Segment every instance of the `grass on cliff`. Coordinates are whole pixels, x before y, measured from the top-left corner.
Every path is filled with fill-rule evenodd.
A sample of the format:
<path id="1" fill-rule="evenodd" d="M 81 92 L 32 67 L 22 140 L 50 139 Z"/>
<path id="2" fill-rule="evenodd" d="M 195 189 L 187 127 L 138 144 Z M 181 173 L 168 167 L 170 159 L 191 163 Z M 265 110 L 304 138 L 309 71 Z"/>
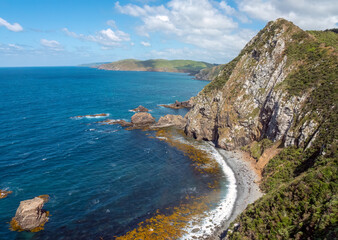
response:
<path id="1" fill-rule="evenodd" d="M 338 82 L 337 33 L 332 31 L 312 31 L 306 32 L 299 30 L 292 35 L 293 40 L 287 47 L 286 53 L 288 58 L 287 66 L 294 66 L 293 72 L 288 76 L 283 84 L 290 96 L 308 96 L 301 112 L 296 114 L 291 129 L 296 135 L 301 126 L 307 121 L 314 120 L 317 124 L 314 134 L 307 139 L 304 145 L 299 145 L 296 138 L 295 145 L 284 149 L 270 161 L 264 168 L 261 189 L 266 193 L 263 197 L 252 204 L 233 222 L 228 235 L 229 239 L 338 239 L 338 181 L 337 177 L 338 161 L 337 151 L 338 139 L 338 113 L 337 109 L 338 97 Z M 260 148 L 258 143 L 247 150 L 253 155 L 258 157 Z M 234 231 L 234 223 L 239 223 L 239 227 Z"/>

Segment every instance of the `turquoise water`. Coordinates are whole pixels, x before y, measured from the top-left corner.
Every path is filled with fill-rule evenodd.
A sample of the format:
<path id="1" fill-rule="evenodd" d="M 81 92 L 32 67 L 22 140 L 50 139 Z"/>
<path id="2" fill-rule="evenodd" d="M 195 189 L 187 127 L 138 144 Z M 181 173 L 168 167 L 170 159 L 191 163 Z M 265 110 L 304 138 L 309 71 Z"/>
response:
<path id="1" fill-rule="evenodd" d="M 186 100 L 195 95 L 205 86 L 207 82 L 195 80 L 186 74 L 143 72 L 117 72 L 75 67 L 44 68 L 0 68 L 0 189 L 8 189 L 14 192 L 6 198 L 0 200 L 0 239 L 100 239 L 110 239 L 115 235 L 120 235 L 133 228 L 141 220 L 154 213 L 156 209 L 162 209 L 176 204 L 188 194 L 200 194 L 208 189 L 203 183 L 208 181 L 206 176 L 202 177 L 194 171 L 190 160 L 178 150 L 155 138 L 150 138 L 141 130 L 127 131 L 116 125 L 101 125 L 95 122 L 106 119 L 72 119 L 72 116 L 102 113 L 110 113 L 109 119 L 129 119 L 133 114 L 129 110 L 141 105 L 150 109 L 153 116 L 157 118 L 166 114 L 185 114 L 187 110 L 172 110 L 157 105 Z M 51 198 L 44 208 L 50 212 L 51 216 L 43 231 L 36 233 L 10 232 L 8 223 L 14 215 L 20 202 L 43 194 L 49 194 Z"/>

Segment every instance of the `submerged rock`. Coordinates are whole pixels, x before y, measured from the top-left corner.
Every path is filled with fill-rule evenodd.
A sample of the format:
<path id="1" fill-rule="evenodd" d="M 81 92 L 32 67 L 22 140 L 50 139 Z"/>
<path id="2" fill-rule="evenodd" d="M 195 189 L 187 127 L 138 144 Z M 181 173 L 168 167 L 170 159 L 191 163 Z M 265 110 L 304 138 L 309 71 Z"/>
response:
<path id="1" fill-rule="evenodd" d="M 137 112 L 148 112 L 149 110 L 141 105 L 140 104 L 137 108 L 133 109 L 132 110 L 132 111 Z"/>
<path id="2" fill-rule="evenodd" d="M 42 195 L 33 199 L 21 201 L 15 216 L 10 223 L 12 231 L 28 231 L 35 232 L 43 230 L 44 225 L 48 220 L 49 212 L 42 209 L 45 203 L 48 202 L 49 196 L 47 195 Z"/>
<path id="3" fill-rule="evenodd" d="M 12 193 L 12 191 L 2 190 L 0 188 L 0 199 L 6 198 L 8 195 Z"/>
<path id="4" fill-rule="evenodd" d="M 155 123 L 155 119 L 150 113 L 142 112 L 138 112 L 140 113 L 135 113 L 131 118 L 131 123 L 135 126 L 144 126 L 149 125 Z"/>
<path id="5" fill-rule="evenodd" d="M 128 122 L 124 120 L 116 120 L 112 119 L 108 119 L 103 121 L 97 122 L 100 123 L 113 125 L 114 124 L 118 124 L 122 126 L 123 127 L 128 127 L 132 126 L 132 123 Z"/>
<path id="6" fill-rule="evenodd" d="M 185 127 L 186 123 L 186 119 L 184 118 L 180 115 L 175 115 L 167 114 L 169 115 L 162 116 L 159 120 L 156 125 L 152 126 L 155 127 L 160 127 L 158 128 L 164 127 L 175 126 L 182 129 Z"/>

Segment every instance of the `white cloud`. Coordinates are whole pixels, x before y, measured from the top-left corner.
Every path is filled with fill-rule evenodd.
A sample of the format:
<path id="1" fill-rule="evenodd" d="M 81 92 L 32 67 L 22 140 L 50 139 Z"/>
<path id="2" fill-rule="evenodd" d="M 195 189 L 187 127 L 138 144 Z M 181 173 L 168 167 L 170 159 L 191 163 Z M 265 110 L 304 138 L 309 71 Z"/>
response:
<path id="1" fill-rule="evenodd" d="M 152 45 L 148 42 L 146 42 L 142 41 L 141 44 L 142 45 L 146 47 L 150 47 Z"/>
<path id="2" fill-rule="evenodd" d="M 230 14 L 235 14 L 236 10 L 227 5 L 223 0 L 221 3 L 205 0 L 171 0 L 166 5 L 154 6 L 146 5 L 142 7 L 132 4 L 123 5 L 116 1 L 115 8 L 124 14 L 140 18 L 143 24 L 137 28 L 138 34 L 149 37 L 152 32 L 159 32 L 170 37 L 201 48 L 216 52 L 230 52 L 235 55 L 247 42 L 254 35 L 253 31 L 238 29 L 238 23 L 233 20 Z"/>
<path id="3" fill-rule="evenodd" d="M 42 39 L 41 38 L 40 43 L 42 46 L 47 48 L 51 50 L 58 51 L 62 51 L 63 49 L 62 45 L 58 42 L 59 41 L 53 40 Z"/>
<path id="4" fill-rule="evenodd" d="M 334 28 L 338 26 L 338 5 L 336 0 L 297 0 L 298 1 L 290 0 L 270 0 L 266 1 L 262 0 L 241 0 L 238 4 L 239 11 L 243 12 L 253 18 L 268 21 L 274 20 L 277 18 L 284 18 L 293 22 L 297 25 L 306 30 L 311 29 L 317 30 L 322 29 Z"/>
<path id="5" fill-rule="evenodd" d="M 15 23 L 11 24 L 2 18 L 0 18 L 0 26 L 4 26 L 5 27 L 9 30 L 14 32 L 18 32 L 23 31 L 23 29 L 21 25 L 17 23 Z"/>
<path id="6" fill-rule="evenodd" d="M 66 27 L 63 30 L 67 35 L 77 39 L 79 39 L 83 41 L 95 42 L 106 48 L 109 47 L 116 47 L 120 46 L 124 42 L 130 41 L 130 39 L 129 34 L 126 33 L 117 29 L 114 31 L 110 28 L 102 30 L 98 32 L 94 35 L 90 35 L 78 34 L 74 32 L 69 31 Z"/>

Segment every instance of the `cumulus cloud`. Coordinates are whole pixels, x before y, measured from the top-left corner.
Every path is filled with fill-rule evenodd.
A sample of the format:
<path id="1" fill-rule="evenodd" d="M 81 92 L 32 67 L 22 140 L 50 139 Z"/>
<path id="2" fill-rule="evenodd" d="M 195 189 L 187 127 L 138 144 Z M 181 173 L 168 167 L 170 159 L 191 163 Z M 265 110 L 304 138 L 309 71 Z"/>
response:
<path id="1" fill-rule="evenodd" d="M 17 23 L 15 23 L 11 24 L 4 19 L 2 18 L 0 18 L 0 26 L 4 26 L 5 27 L 9 30 L 14 32 L 18 32 L 23 31 L 23 29 L 21 25 Z"/>
<path id="2" fill-rule="evenodd" d="M 97 43 L 106 48 L 109 47 L 116 47 L 120 46 L 124 42 L 130 41 L 130 39 L 129 34 L 119 30 L 118 29 L 114 31 L 110 28 L 102 30 L 98 32 L 94 35 L 90 35 L 78 34 L 74 32 L 69 31 L 67 28 L 64 28 L 63 31 L 65 33 L 69 36 L 84 41 L 94 42 Z"/>
<path id="3" fill-rule="evenodd" d="M 297 25 L 306 30 L 315 29 L 315 30 L 333 28 L 337 27 L 338 19 L 338 5 L 336 1 L 332 0 L 323 0 L 319 1 L 315 0 L 270 0 L 266 1 L 262 0 L 242 0 L 238 2 L 238 9 L 252 18 L 267 21 L 274 20 L 281 17 L 294 22 Z"/>
<path id="4" fill-rule="evenodd" d="M 141 44 L 142 45 L 146 47 L 150 47 L 152 45 L 148 42 L 146 42 L 142 41 Z"/>
<path id="5" fill-rule="evenodd" d="M 223 51 L 237 53 L 246 43 L 254 35 L 253 31 L 238 29 L 238 23 L 233 20 L 229 15 L 237 12 L 223 1 L 219 3 L 217 2 L 205 0 L 171 0 L 166 5 L 152 6 L 147 5 L 141 6 L 129 4 L 123 6 L 117 1 L 114 7 L 122 13 L 142 19 L 143 24 L 137 28 L 139 34 L 145 36 L 149 37 L 152 32 L 159 32 L 178 40 L 205 49 L 217 52 Z"/>

